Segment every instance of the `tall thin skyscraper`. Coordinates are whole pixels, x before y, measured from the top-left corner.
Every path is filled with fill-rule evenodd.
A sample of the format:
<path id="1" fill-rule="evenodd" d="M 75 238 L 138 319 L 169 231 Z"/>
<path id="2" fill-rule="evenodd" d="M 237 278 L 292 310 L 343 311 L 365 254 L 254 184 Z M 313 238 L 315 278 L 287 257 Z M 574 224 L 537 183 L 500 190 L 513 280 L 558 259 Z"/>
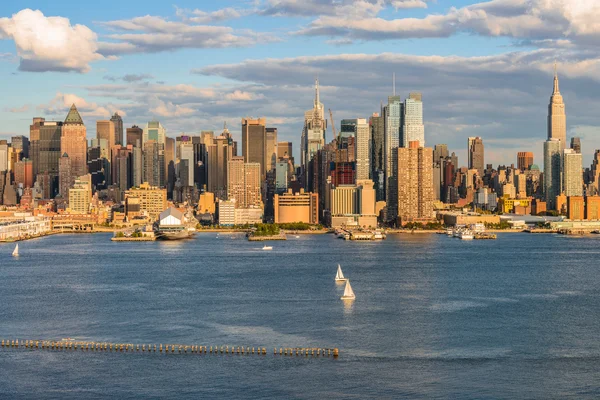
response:
<path id="1" fill-rule="evenodd" d="M 62 129 L 60 152 L 62 154 L 66 153 L 71 161 L 71 173 L 72 183 L 76 179 L 87 174 L 87 145 L 86 128 L 82 119 L 74 103 L 73 104 L 64 122 Z"/>
<path id="2" fill-rule="evenodd" d="M 371 151 L 370 128 L 366 119 L 357 119 L 356 122 L 355 132 L 356 142 L 356 180 L 366 180 L 370 179 L 371 173 L 370 161 Z"/>
<path id="3" fill-rule="evenodd" d="M 211 139 L 211 143 L 206 144 L 208 168 L 208 177 L 207 181 L 208 191 L 214 193 L 216 199 L 226 200 L 228 193 L 227 181 L 228 175 L 228 162 L 233 158 L 233 146 L 230 145 L 228 138 L 223 135 L 221 135 L 216 138 Z"/>
<path id="4" fill-rule="evenodd" d="M 482 139 L 479 137 L 468 137 L 468 168 L 477 170 L 479 175 L 482 176 L 484 175 L 485 166 L 484 161 L 484 145 Z"/>
<path id="5" fill-rule="evenodd" d="M 258 119 L 242 118 L 242 155 L 246 163 L 259 163 L 261 167 L 261 177 L 264 178 L 266 170 L 266 149 L 267 145 L 266 128 L 266 118 L 260 118 Z"/>
<path id="6" fill-rule="evenodd" d="M 566 146 L 566 119 L 565 106 L 562 95 L 560 94 L 559 87 L 559 80 L 555 63 L 554 80 L 554 86 L 548 109 L 548 139 L 557 139 L 561 141 L 560 149 L 562 153 Z"/>
<path id="7" fill-rule="evenodd" d="M 544 188 L 547 205 L 547 209 L 554 210 L 556 209 L 556 198 L 561 192 L 561 148 L 562 144 L 559 139 L 549 139 L 544 144 Z"/>
<path id="8" fill-rule="evenodd" d="M 397 162 L 398 158 L 396 149 L 400 146 L 400 133 L 403 110 L 404 105 L 401 101 L 400 96 L 388 96 L 388 105 L 384 107 L 384 128 L 385 132 L 384 143 L 384 158 L 385 168 L 384 172 L 385 186 L 385 195 L 387 210 L 387 221 L 396 220 L 398 207 L 397 198 L 398 194 L 397 183 L 397 175 L 398 169 Z"/>
<path id="9" fill-rule="evenodd" d="M 415 93 L 409 93 L 409 98 L 405 100 L 404 109 L 401 142 L 401 147 L 408 147 L 408 144 L 413 141 L 418 141 L 420 147 L 424 147 L 425 143 L 423 117 L 423 106 L 421 93 Z"/>
<path id="10" fill-rule="evenodd" d="M 398 160 L 398 174 L 397 179 L 398 195 L 398 208 L 397 215 L 402 223 L 417 219 L 425 219 L 434 217 L 434 212 L 433 205 L 435 198 L 433 180 L 433 150 L 430 148 L 419 147 L 420 141 L 411 141 L 408 148 L 397 148 Z"/>
<path id="11" fill-rule="evenodd" d="M 563 188 L 565 196 L 569 197 L 572 196 L 583 196 L 583 181 L 582 164 L 583 158 L 581 154 L 572 149 L 565 149 L 563 152 L 563 167 L 562 171 L 563 179 Z"/>
<path id="12" fill-rule="evenodd" d="M 312 187 L 312 178 L 313 172 L 309 170 L 309 164 L 317 152 L 325 146 L 325 137 L 327 126 L 327 119 L 325 118 L 324 105 L 320 101 L 319 79 L 315 79 L 315 96 L 313 108 L 305 112 L 304 123 L 301 140 L 301 164 L 304 176 L 305 189 Z"/>
<path id="13" fill-rule="evenodd" d="M 124 134 L 124 129 L 122 117 L 116 112 L 115 113 L 111 118 L 110 120 L 112 123 L 113 121 L 114 129 L 115 144 L 117 144 L 125 146 L 126 144 L 124 141 L 123 132 Z"/>
<path id="14" fill-rule="evenodd" d="M 143 181 L 148 183 L 151 186 L 160 187 L 160 173 L 159 150 L 159 144 L 154 140 L 148 140 L 144 142 L 143 154 Z"/>
<path id="15" fill-rule="evenodd" d="M 266 137 L 265 160 L 265 167 L 267 171 L 271 171 L 275 169 L 277 160 L 277 128 L 266 128 Z"/>
<path id="16" fill-rule="evenodd" d="M 581 138 L 579 137 L 572 137 L 571 139 L 571 143 L 570 148 L 574 150 L 577 153 L 581 154 Z"/>
<path id="17" fill-rule="evenodd" d="M 39 174 L 40 152 L 39 145 L 40 147 L 40 127 L 46 119 L 37 117 L 33 119 L 32 123 L 30 126 L 30 158 L 32 161 L 32 166 L 34 179 Z"/>

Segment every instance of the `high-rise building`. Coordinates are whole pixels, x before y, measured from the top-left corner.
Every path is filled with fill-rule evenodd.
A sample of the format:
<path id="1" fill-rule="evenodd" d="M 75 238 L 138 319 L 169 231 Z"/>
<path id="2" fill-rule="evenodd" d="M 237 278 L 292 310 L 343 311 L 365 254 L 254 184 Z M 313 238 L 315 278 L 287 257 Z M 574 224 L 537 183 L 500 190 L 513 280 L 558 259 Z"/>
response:
<path id="1" fill-rule="evenodd" d="M 577 153 L 581 154 L 581 139 L 578 137 L 572 137 L 571 139 L 571 143 L 570 148 L 574 150 Z"/>
<path id="2" fill-rule="evenodd" d="M 10 156 L 9 152 L 10 148 L 8 142 L 5 140 L 0 140 L 0 172 L 3 172 L 10 171 Z"/>
<path id="3" fill-rule="evenodd" d="M 552 210 L 556 210 L 556 197 L 562 192 L 561 187 L 561 148 L 562 144 L 559 139 L 549 139 L 544 144 L 544 190 L 546 198 L 547 209 Z"/>
<path id="4" fill-rule="evenodd" d="M 167 194 L 168 198 L 172 195 L 174 184 L 176 179 L 175 156 L 175 139 L 173 138 L 165 137 L 165 144 L 163 148 L 159 148 L 160 179 L 161 187 L 167 187 Z"/>
<path id="5" fill-rule="evenodd" d="M 127 128 L 126 131 L 126 145 L 133 145 L 131 146 L 142 148 L 143 142 L 143 136 L 144 132 L 143 129 L 135 125 L 134 124 L 131 128 Z"/>
<path id="6" fill-rule="evenodd" d="M 62 128 L 60 151 L 61 154 L 67 154 L 71 161 L 71 179 L 73 180 L 87 174 L 87 145 L 86 128 L 82 119 L 74 103 L 70 109 Z"/>
<path id="7" fill-rule="evenodd" d="M 110 177 L 110 161 L 102 155 L 102 150 L 99 146 L 95 146 L 93 144 L 88 149 L 88 170 L 91 177 L 92 187 L 93 191 L 104 190 L 108 184 L 108 177 Z"/>
<path id="8" fill-rule="evenodd" d="M 267 172 L 274 170 L 276 165 L 277 159 L 278 144 L 277 137 L 277 128 L 266 128 L 266 137 L 265 160 L 265 167 Z"/>
<path id="9" fill-rule="evenodd" d="M 233 149 L 228 140 L 225 136 L 220 135 L 210 143 L 206 145 L 208 166 L 208 177 L 207 181 L 208 191 L 215 194 L 216 199 L 226 200 L 228 191 L 227 185 L 228 169 L 228 162 L 233 158 Z"/>
<path id="10" fill-rule="evenodd" d="M 563 152 L 563 167 L 562 171 L 563 181 L 563 189 L 565 196 L 569 197 L 572 196 L 583 196 L 583 179 L 582 164 L 583 158 L 581 154 L 576 152 L 574 149 L 565 149 Z"/>
<path id="11" fill-rule="evenodd" d="M 64 199 L 68 199 L 69 195 L 69 189 L 74 181 L 74 180 L 71 176 L 72 167 L 71 160 L 66 152 L 59 158 L 59 193 Z"/>
<path id="12" fill-rule="evenodd" d="M 143 180 L 142 181 L 143 173 L 143 155 L 142 148 L 134 146 L 131 153 L 132 155 L 132 184 L 131 182 L 132 187 L 138 187 L 142 184 Z M 127 147 L 132 146 L 128 144 Z"/>
<path id="13" fill-rule="evenodd" d="M 482 176 L 484 175 L 485 166 L 484 161 L 484 145 L 482 139 L 479 137 L 468 137 L 468 168 L 477 170 L 479 175 Z"/>
<path id="14" fill-rule="evenodd" d="M 164 146 L 166 142 L 166 130 L 159 121 L 154 120 L 148 122 L 145 127 L 143 131 L 142 146 L 144 145 L 146 141 L 150 140 L 154 140 L 158 144 Z"/>
<path id="15" fill-rule="evenodd" d="M 560 154 L 566 148 L 566 119 L 565 106 L 562 95 L 560 93 L 558 76 L 555 63 L 554 84 L 553 93 L 552 93 L 548 109 L 548 139 L 556 139 L 560 140 Z"/>
<path id="16" fill-rule="evenodd" d="M 396 220 L 398 207 L 397 198 L 398 191 L 397 184 L 397 174 L 398 168 L 396 163 L 398 159 L 396 150 L 400 145 L 400 132 L 404 105 L 399 96 L 388 96 L 388 104 L 384 108 L 384 128 L 385 132 L 384 143 L 384 161 L 385 169 L 384 173 L 385 183 L 385 195 L 387 210 L 386 220 L 391 221 Z"/>
<path id="17" fill-rule="evenodd" d="M 149 185 L 153 187 L 161 187 L 160 182 L 160 173 L 159 150 L 159 144 L 154 140 L 148 140 L 144 142 L 143 159 L 143 181 Z"/>
<path id="18" fill-rule="evenodd" d="M 317 78 L 315 82 L 315 96 L 313 108 L 305 112 L 304 119 L 304 125 L 301 138 L 301 165 L 305 188 L 313 187 L 312 177 L 314 172 L 309 170 L 309 164 L 318 151 L 325 146 L 326 138 L 327 121 L 325 117 L 324 106 L 320 101 L 320 95 L 319 82 Z"/>
<path id="19" fill-rule="evenodd" d="M 33 171 L 32 166 L 32 160 L 24 158 L 14 164 L 14 174 L 15 176 L 14 181 L 16 185 L 21 185 L 25 188 L 32 188 L 34 183 Z"/>
<path id="20" fill-rule="evenodd" d="M 290 158 L 293 158 L 293 151 L 292 142 L 278 142 L 277 145 L 277 158 L 278 160 L 287 156 Z"/>
<path id="21" fill-rule="evenodd" d="M 266 118 L 260 118 L 258 119 L 242 118 L 242 155 L 246 163 L 259 163 L 261 167 L 261 177 L 265 177 L 266 167 L 266 149 L 267 145 L 266 130 Z"/>
<path id="22" fill-rule="evenodd" d="M 91 176 L 87 174 L 74 179 L 73 187 L 68 191 L 69 209 L 70 212 L 76 214 L 85 214 L 89 213 L 90 206 L 92 198 Z"/>
<path id="23" fill-rule="evenodd" d="M 63 123 L 55 121 L 42 121 L 39 127 L 39 138 L 37 147 L 38 169 L 39 173 L 35 176 L 48 174 L 43 184 L 44 194 L 49 196 L 43 198 L 52 198 L 57 194 L 58 188 L 58 176 L 59 170 L 58 165 L 61 154 L 61 140 Z"/>
<path id="24" fill-rule="evenodd" d="M 532 152 L 518 152 L 517 155 L 517 168 L 522 171 L 526 171 L 529 170 L 530 166 L 533 165 L 533 157 L 534 157 Z"/>
<path id="25" fill-rule="evenodd" d="M 356 180 L 366 180 L 370 179 L 371 171 L 370 161 L 371 159 L 371 151 L 370 128 L 366 119 L 357 119 L 356 122 L 355 132 L 356 142 Z"/>
<path id="26" fill-rule="evenodd" d="M 227 177 L 227 182 L 228 200 L 236 200 L 236 208 L 248 208 L 252 206 L 262 206 L 261 193 L 260 163 L 245 163 L 243 157 L 234 157 L 228 162 Z"/>
<path id="27" fill-rule="evenodd" d="M 423 117 L 423 106 L 421 93 L 410 93 L 404 104 L 404 108 L 401 143 L 400 147 L 408 147 L 408 144 L 413 141 L 418 141 L 420 147 L 424 147 L 425 143 Z"/>
<path id="28" fill-rule="evenodd" d="M 11 137 L 11 146 L 14 152 L 18 153 L 18 159 L 14 161 L 18 161 L 24 158 L 29 158 L 29 147 L 30 143 L 28 137 L 21 135 Z"/>
<path id="29" fill-rule="evenodd" d="M 107 143 L 108 149 L 112 149 L 116 144 L 115 131 L 115 126 L 112 120 L 98 120 L 96 123 L 97 139 L 104 139 Z M 110 158 L 110 156 L 106 158 Z"/>
<path id="30" fill-rule="evenodd" d="M 123 132 L 124 134 L 124 127 L 122 118 L 116 111 L 112 117 L 111 117 L 110 121 L 113 122 L 114 128 L 114 132 L 115 144 L 117 144 L 125 146 L 126 144 L 124 141 Z"/>
<path id="31" fill-rule="evenodd" d="M 433 150 L 430 148 L 419 147 L 420 142 L 416 141 L 409 143 L 409 148 L 400 148 L 397 150 L 398 156 L 398 181 L 397 185 L 398 189 L 398 208 L 397 215 L 402 223 L 408 222 L 412 220 L 433 218 L 434 214 L 433 161 Z"/>
<path id="32" fill-rule="evenodd" d="M 33 118 L 33 122 L 30 126 L 30 135 L 29 139 L 30 143 L 30 159 L 32 160 L 33 172 L 33 176 L 36 177 L 39 172 L 39 165 L 40 161 L 39 157 L 40 133 L 40 127 L 45 120 L 46 119 L 37 117 Z M 60 141 L 60 134 L 59 139 Z"/>
<path id="33" fill-rule="evenodd" d="M 449 157 L 449 153 L 447 144 L 437 144 L 434 146 L 433 155 L 434 163 L 437 163 Z"/>
<path id="34" fill-rule="evenodd" d="M 178 154 L 177 159 L 176 170 L 179 181 L 182 186 L 194 186 L 194 148 L 193 144 L 190 139 L 190 141 L 180 142 L 178 144 Z"/>
<path id="35" fill-rule="evenodd" d="M 112 152 L 111 173 L 113 185 L 117 185 L 122 193 L 124 192 L 133 186 L 133 160 L 132 155 L 133 147 L 129 145 L 125 147 L 126 146 L 114 145 Z"/>

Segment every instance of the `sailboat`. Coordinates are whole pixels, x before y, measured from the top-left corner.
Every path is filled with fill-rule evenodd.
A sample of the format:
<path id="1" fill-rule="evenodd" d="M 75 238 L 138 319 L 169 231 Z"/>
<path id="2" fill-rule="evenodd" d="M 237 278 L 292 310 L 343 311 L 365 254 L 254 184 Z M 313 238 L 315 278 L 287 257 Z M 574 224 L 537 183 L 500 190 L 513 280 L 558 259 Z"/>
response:
<path id="1" fill-rule="evenodd" d="M 17 243 L 15 248 L 12 253 L 13 258 L 14 257 L 18 257 L 19 256 L 19 252 L 18 247 L 19 249 L 18 243 Z"/>
<path id="2" fill-rule="evenodd" d="M 340 264 L 338 264 L 338 267 L 335 279 L 336 282 L 344 282 L 348 280 L 344 277 Z"/>
<path id="3" fill-rule="evenodd" d="M 343 296 L 340 298 L 343 300 L 355 300 L 355 295 L 351 287 L 349 280 L 347 280 Z"/>

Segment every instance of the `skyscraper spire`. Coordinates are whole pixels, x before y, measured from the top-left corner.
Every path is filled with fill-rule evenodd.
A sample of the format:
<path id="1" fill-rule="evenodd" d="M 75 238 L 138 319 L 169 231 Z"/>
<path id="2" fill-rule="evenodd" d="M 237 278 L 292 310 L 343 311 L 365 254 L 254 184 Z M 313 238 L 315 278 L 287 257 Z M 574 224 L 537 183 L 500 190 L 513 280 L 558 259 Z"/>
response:
<path id="1" fill-rule="evenodd" d="M 315 82 L 315 108 L 317 108 L 319 106 L 320 102 L 319 83 L 318 77 L 316 77 Z"/>
<path id="2" fill-rule="evenodd" d="M 557 63 L 555 59 L 554 66 L 554 85 L 553 94 L 557 94 L 560 93 L 559 88 L 559 83 L 557 71 Z"/>

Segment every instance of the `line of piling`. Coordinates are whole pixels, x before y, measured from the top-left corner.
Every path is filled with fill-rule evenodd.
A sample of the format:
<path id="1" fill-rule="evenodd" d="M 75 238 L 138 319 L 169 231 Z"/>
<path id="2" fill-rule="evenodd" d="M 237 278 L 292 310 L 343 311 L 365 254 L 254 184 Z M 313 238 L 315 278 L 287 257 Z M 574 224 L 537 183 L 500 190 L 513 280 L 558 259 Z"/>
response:
<path id="1" fill-rule="evenodd" d="M 61 351 L 105 352 L 134 353 L 175 354 L 242 355 L 254 355 L 267 356 L 267 348 L 263 347 L 231 346 L 214 346 L 171 344 L 141 344 L 67 340 L 65 339 L 57 341 L 53 340 L 7 340 L 3 339 L 0 343 L 0 349 L 48 350 Z M 273 348 L 273 356 L 318 357 L 330 357 L 337 358 L 339 354 L 339 348 L 309 348 L 301 347 L 285 348 Z"/>

